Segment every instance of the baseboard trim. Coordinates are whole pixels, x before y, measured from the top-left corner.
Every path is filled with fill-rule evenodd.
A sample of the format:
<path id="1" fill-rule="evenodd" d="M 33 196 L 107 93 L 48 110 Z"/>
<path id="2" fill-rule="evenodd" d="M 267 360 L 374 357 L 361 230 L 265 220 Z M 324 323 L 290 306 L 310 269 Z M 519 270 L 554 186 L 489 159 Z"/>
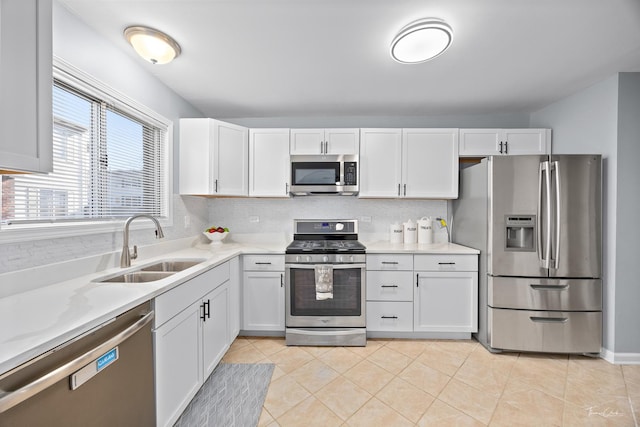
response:
<path id="1" fill-rule="evenodd" d="M 613 364 L 621 364 L 636 365 L 640 365 L 640 353 L 629 353 L 613 352 L 607 349 L 602 349 L 601 356 L 604 359 Z"/>

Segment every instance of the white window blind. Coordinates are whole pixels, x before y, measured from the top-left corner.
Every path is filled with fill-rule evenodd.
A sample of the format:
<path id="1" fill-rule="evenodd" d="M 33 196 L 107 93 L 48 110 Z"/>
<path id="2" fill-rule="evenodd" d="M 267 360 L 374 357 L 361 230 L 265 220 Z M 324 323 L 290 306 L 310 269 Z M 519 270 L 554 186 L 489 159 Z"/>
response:
<path id="1" fill-rule="evenodd" d="M 102 99 L 94 93 L 87 93 L 86 87 L 81 90 L 56 79 L 53 88 L 53 172 L 47 175 L 4 175 L 2 181 L 2 218 L 0 226 L 77 221 L 105 221 L 124 218 L 135 214 L 144 213 L 159 217 L 167 217 L 167 127 L 133 108 L 122 108 L 124 104 Z"/>

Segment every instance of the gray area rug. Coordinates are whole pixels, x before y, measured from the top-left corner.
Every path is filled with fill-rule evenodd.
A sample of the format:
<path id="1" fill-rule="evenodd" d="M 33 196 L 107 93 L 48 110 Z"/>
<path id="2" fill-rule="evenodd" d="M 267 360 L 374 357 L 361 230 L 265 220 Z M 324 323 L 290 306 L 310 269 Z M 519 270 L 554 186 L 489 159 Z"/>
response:
<path id="1" fill-rule="evenodd" d="M 257 426 L 274 368 L 274 364 L 235 364 L 221 363 L 216 368 L 181 415 L 174 426 L 179 427 L 253 427 Z"/>

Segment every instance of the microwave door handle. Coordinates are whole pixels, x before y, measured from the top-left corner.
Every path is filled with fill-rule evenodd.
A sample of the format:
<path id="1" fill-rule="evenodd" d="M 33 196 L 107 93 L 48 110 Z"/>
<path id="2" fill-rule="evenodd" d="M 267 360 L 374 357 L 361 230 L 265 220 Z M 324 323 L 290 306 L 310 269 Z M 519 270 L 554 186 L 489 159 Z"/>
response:
<path id="1" fill-rule="evenodd" d="M 561 193 L 559 161 L 554 161 L 551 171 L 555 176 L 555 241 L 553 247 L 555 253 L 553 257 L 553 268 L 558 269 L 559 267 L 561 236 Z"/>

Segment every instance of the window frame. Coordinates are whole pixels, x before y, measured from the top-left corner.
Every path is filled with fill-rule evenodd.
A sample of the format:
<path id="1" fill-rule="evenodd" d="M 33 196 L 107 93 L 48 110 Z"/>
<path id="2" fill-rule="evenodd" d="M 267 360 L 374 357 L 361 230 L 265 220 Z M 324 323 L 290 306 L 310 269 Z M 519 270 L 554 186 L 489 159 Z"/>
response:
<path id="1" fill-rule="evenodd" d="M 165 192 L 165 207 L 166 217 L 158 218 L 163 227 L 173 227 L 173 122 L 142 104 L 58 57 L 54 56 L 53 61 L 53 78 L 89 95 L 104 101 L 109 105 L 123 112 L 142 119 L 160 127 L 166 127 L 166 134 L 164 164 L 165 173 L 163 177 Z M 0 225 L 0 243 L 8 243 L 61 238 L 96 234 L 117 232 L 122 230 L 125 219 L 116 219 L 112 220 L 56 222 L 49 222 L 22 224 L 15 224 L 7 227 Z M 155 227 L 151 221 L 136 221 L 132 224 L 131 229 L 145 229 Z"/>

